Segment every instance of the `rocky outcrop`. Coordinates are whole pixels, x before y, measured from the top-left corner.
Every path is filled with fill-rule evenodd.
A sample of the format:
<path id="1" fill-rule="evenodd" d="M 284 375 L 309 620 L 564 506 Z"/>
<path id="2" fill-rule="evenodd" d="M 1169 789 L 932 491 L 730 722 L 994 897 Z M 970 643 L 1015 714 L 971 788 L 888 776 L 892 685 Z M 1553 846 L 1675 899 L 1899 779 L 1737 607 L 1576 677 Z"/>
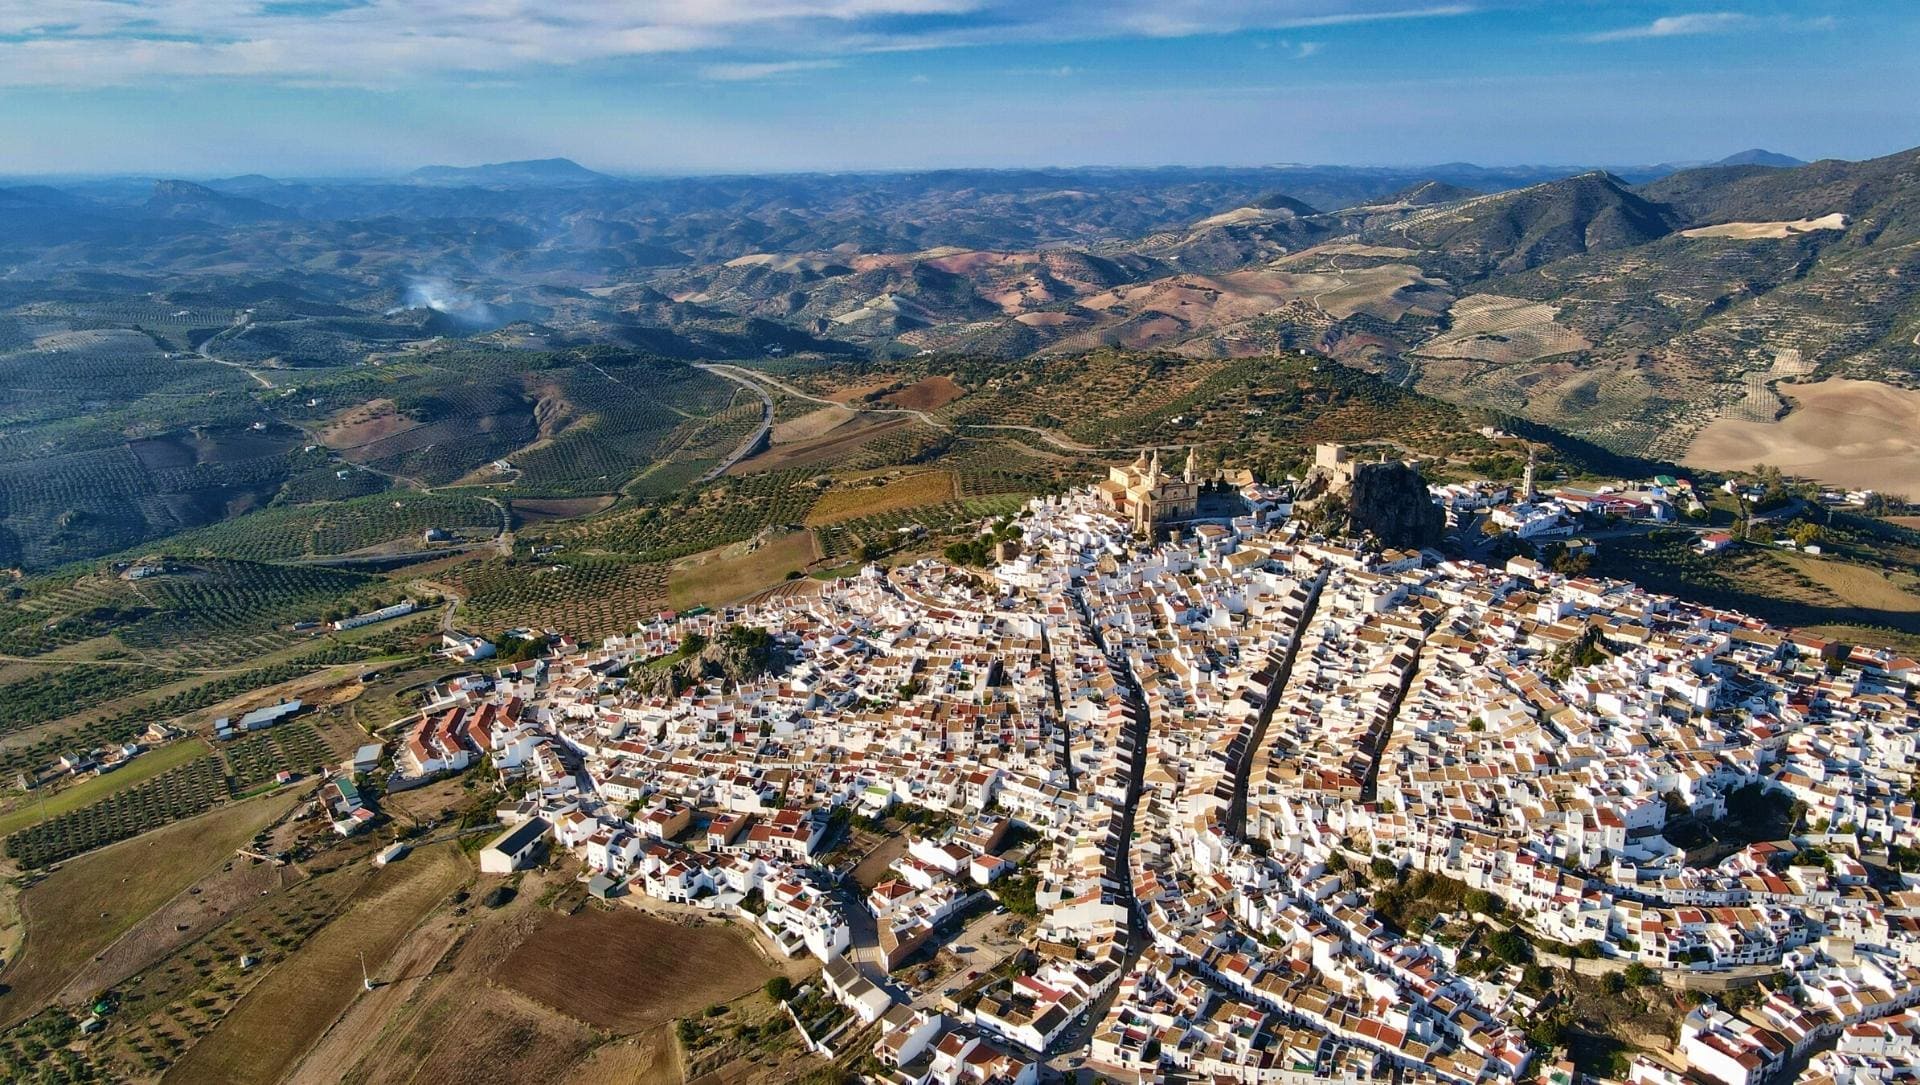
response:
<path id="1" fill-rule="evenodd" d="M 1417 468 L 1402 461 L 1355 464 L 1352 481 L 1345 495 L 1348 507 L 1349 533 L 1358 536 L 1371 535 L 1383 546 L 1395 548 L 1415 548 L 1433 545 L 1440 541 L 1445 525 L 1444 512 L 1432 500 L 1424 480 Z"/>

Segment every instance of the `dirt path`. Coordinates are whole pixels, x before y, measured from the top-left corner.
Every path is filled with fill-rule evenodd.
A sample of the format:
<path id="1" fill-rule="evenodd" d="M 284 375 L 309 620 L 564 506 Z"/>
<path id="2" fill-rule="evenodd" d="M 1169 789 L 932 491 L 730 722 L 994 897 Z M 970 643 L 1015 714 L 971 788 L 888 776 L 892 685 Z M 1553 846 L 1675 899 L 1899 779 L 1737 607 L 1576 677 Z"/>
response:
<path id="1" fill-rule="evenodd" d="M 373 1046 L 374 1041 L 399 1009 L 414 998 L 422 983 L 433 974 L 435 967 L 454 946 L 465 926 L 450 915 L 433 918 L 412 934 L 396 956 L 381 965 L 374 990 L 361 996 L 333 1023 L 284 1080 L 290 1085 L 328 1085 L 339 1080 L 340 1073 Z"/>
<path id="2" fill-rule="evenodd" d="M 197 1083 L 276 1081 L 305 1060 L 331 1024 L 369 994 L 362 988 L 362 954 L 370 971 L 385 977 L 398 962 L 410 959 L 406 945 L 409 936 L 434 907 L 468 876 L 470 869 L 464 858 L 446 851 L 417 853 L 374 874 L 357 900 L 248 992 L 216 1029 L 189 1050 L 169 1071 L 163 1080 Z"/>

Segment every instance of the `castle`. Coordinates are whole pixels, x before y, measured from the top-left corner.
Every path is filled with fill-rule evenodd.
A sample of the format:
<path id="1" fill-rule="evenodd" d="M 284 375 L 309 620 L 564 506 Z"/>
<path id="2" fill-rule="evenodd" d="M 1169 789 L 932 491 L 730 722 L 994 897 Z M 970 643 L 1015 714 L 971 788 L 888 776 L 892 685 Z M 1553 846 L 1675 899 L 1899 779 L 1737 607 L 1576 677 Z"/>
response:
<path id="1" fill-rule="evenodd" d="M 1131 523 L 1135 531 L 1151 536 L 1167 525 L 1197 518 L 1201 483 L 1196 451 L 1190 447 L 1184 472 L 1178 476 L 1163 474 L 1157 450 L 1150 458 L 1145 451 L 1131 464 L 1109 468 L 1109 478 L 1096 486 L 1099 495 L 1117 514 Z"/>

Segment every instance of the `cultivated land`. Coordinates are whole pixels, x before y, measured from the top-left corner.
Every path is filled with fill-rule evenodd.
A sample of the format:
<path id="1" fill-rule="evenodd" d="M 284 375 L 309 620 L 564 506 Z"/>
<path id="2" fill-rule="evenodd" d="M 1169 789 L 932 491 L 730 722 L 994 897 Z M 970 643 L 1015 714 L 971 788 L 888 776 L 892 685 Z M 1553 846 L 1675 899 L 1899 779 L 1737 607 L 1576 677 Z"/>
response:
<path id="1" fill-rule="evenodd" d="M 1687 462 L 1715 470 L 1742 470 L 1759 462 L 1838 486 L 1906 495 L 1920 494 L 1920 392 L 1869 382 L 1839 379 L 1780 387 L 1792 408 L 1778 421 L 1754 422 L 1722 417 L 1701 431 L 1687 451 Z"/>
<path id="2" fill-rule="evenodd" d="M 547 915 L 499 966 L 497 981 L 534 1000 L 595 1027 L 622 1034 L 635 1033 L 756 990 L 774 974 L 744 932 L 710 925 L 682 925 L 626 907 L 607 910 L 588 908 L 567 916 Z M 580 946 L 593 946 L 595 951 L 583 957 L 576 952 Z"/>
<path id="3" fill-rule="evenodd" d="M 0 996 L 0 1018 L 11 1024 L 33 1012 L 39 1002 L 61 988 L 91 958 L 157 908 L 211 870 L 234 860 L 234 851 L 292 806 L 292 795 L 264 797 L 175 824 L 68 862 L 22 892 L 17 904 L 25 925 L 25 943 L 4 972 L 8 990 Z"/>
<path id="4" fill-rule="evenodd" d="M 758 591 L 786 581 L 792 573 L 805 572 L 816 560 L 814 538 L 810 532 L 799 531 L 731 545 L 677 562 L 669 575 L 667 604 L 679 610 L 698 604 L 713 606 L 741 600 Z"/>
<path id="5" fill-rule="evenodd" d="M 408 860 L 368 876 L 346 910 L 271 973 L 232 1009 L 220 1026 L 169 1071 L 171 1080 L 241 1083 L 276 1079 L 290 1069 L 361 991 L 361 953 L 376 962 L 392 958 L 425 915 L 471 873 L 465 858 L 446 846 L 422 850 Z"/>
<path id="6" fill-rule="evenodd" d="M 81 808 L 211 752 L 203 740 L 189 739 L 170 744 L 110 774 L 87 779 L 49 794 L 20 795 L 12 800 L 12 808 L 0 815 L 0 838 L 48 818 Z"/>

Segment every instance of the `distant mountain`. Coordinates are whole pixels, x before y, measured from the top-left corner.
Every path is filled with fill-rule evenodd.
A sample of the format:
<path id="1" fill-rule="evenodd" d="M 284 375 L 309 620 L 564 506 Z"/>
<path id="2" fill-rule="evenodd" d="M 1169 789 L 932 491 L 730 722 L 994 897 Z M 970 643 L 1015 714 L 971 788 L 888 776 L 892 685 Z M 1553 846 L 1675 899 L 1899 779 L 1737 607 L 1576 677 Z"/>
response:
<path id="1" fill-rule="evenodd" d="M 1287 211 L 1299 216 L 1309 216 L 1317 213 L 1318 209 L 1303 201 L 1282 193 L 1267 193 L 1253 201 L 1249 206 L 1257 209 L 1269 211 Z"/>
<path id="2" fill-rule="evenodd" d="M 1805 165 L 1804 161 L 1790 156 L 1758 148 L 1753 148 L 1727 156 L 1712 164 L 1720 166 L 1763 166 L 1781 168 L 1790 168 Z"/>
<path id="3" fill-rule="evenodd" d="M 1410 244 L 1444 253 L 1437 269 L 1468 275 L 1517 272 L 1577 254 L 1638 246 L 1669 234 L 1677 223 L 1668 209 L 1635 193 L 1618 176 L 1596 170 L 1559 180 L 1439 207 L 1366 231 L 1383 244 Z"/>
<path id="4" fill-rule="evenodd" d="M 253 198 L 224 194 L 200 184 L 179 180 L 162 180 L 155 183 L 144 209 L 148 214 L 167 219 L 202 221 L 218 225 L 241 225 L 294 217 L 284 209 Z"/>
<path id="5" fill-rule="evenodd" d="M 531 187 L 588 185 L 615 181 L 612 177 L 588 169 L 567 158 L 551 158 L 461 167 L 436 165 L 419 168 L 407 175 L 414 183 L 440 185 L 469 185 L 485 187 Z"/>

